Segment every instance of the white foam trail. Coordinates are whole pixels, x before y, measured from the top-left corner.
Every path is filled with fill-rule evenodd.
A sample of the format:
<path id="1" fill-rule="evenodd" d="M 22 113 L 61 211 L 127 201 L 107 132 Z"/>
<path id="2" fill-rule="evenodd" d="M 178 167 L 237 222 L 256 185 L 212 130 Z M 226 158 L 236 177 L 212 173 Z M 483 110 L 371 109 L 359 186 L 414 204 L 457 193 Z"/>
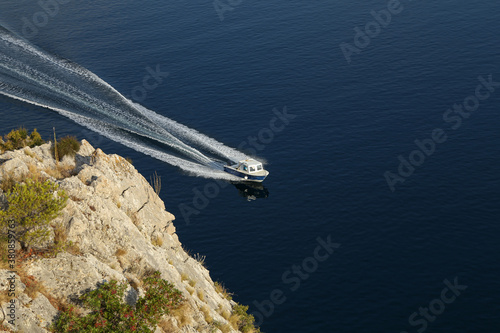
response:
<path id="1" fill-rule="evenodd" d="M 237 181 L 239 178 L 220 170 L 216 170 L 166 153 L 157 149 L 155 149 L 135 139 L 131 136 L 118 129 L 101 122 L 66 112 L 61 112 L 76 122 L 112 140 L 120 143 L 139 152 L 141 152 L 152 157 L 178 167 L 190 174 L 198 177 L 222 179 L 229 180 L 233 180 Z"/>
<path id="2" fill-rule="evenodd" d="M 144 153 L 152 157 L 180 168 L 193 176 L 237 181 L 239 178 L 220 170 L 216 170 L 203 165 L 174 156 L 149 146 L 133 138 L 122 130 L 113 126 L 97 120 L 75 114 L 71 112 L 21 98 L 15 95 L 11 95 L 7 93 L 1 92 L 1 93 L 14 99 L 38 106 L 53 110 L 83 126 L 112 140 L 120 143 L 139 152 Z"/>
<path id="3" fill-rule="evenodd" d="M 249 158 L 250 157 L 233 148 L 226 146 L 218 141 L 203 134 L 197 131 L 166 117 L 160 115 L 138 104 L 135 104 L 136 108 L 140 110 L 150 119 L 160 124 L 172 133 L 181 136 L 192 144 L 196 144 L 204 148 L 213 153 L 235 162 Z"/>
<path id="4" fill-rule="evenodd" d="M 144 122 L 144 119 L 139 118 L 135 115 L 126 112 L 106 102 L 97 100 L 88 94 L 62 81 L 49 76 L 31 67 L 11 58 L 0 54 L 0 68 L 3 68 L 21 77 L 28 82 L 35 85 L 41 85 L 54 91 L 61 96 L 65 96 L 67 99 L 87 108 L 92 112 L 96 111 L 106 115 L 115 124 L 121 124 L 125 123 L 135 125 L 135 131 L 152 139 L 159 141 L 179 150 L 183 151 L 203 163 L 210 164 L 211 160 L 193 147 L 189 147 L 170 133 L 160 128 L 156 129 L 158 133 L 154 132 L 155 128 L 152 128 L 150 123 Z M 170 140 L 163 140 L 164 137 Z M 160 137 L 156 135 L 153 134 L 159 134 Z"/>
<path id="5" fill-rule="evenodd" d="M 205 135 L 129 100 L 92 72 L 76 64 L 49 54 L 36 47 L 0 26 L 0 93 L 16 99 L 53 110 L 94 131 L 134 149 L 178 167 L 194 175 L 210 178 L 237 180 L 237 178 L 218 169 L 222 169 L 222 164 L 216 159 L 210 158 L 197 149 L 200 149 L 232 161 L 237 161 L 248 158 L 248 156 Z M 167 145 L 198 161 L 194 162 L 164 152 L 140 139 L 139 137 L 148 138 Z M 133 134 L 140 136 L 135 138 Z"/>
<path id="6" fill-rule="evenodd" d="M 202 134 L 197 131 L 166 117 L 160 115 L 142 106 L 127 99 L 109 84 L 93 73 L 79 66 L 70 62 L 65 62 L 49 54 L 44 53 L 27 43 L 21 40 L 10 37 L 5 38 L 5 40 L 26 50 L 32 54 L 37 56 L 55 65 L 87 78 L 90 81 L 95 81 L 109 89 L 119 96 L 123 102 L 137 109 L 147 117 L 152 120 L 156 121 L 163 125 L 166 129 L 182 137 L 193 144 L 197 144 L 213 153 L 224 157 L 233 161 L 241 161 L 250 157 L 231 147 L 226 146 L 214 139 Z M 120 116 L 124 116 L 122 113 Z"/>

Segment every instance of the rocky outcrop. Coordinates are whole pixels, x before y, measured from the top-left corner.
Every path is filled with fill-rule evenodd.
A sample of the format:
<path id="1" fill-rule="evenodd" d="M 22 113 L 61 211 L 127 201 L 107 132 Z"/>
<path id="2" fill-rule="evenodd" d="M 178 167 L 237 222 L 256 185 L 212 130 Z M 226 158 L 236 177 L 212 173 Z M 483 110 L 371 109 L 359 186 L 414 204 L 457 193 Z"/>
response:
<path id="1" fill-rule="evenodd" d="M 165 210 L 164 204 L 146 179 L 125 159 L 117 155 L 107 155 L 99 149 L 95 149 L 83 139 L 81 147 L 75 158 L 66 158 L 57 166 L 52 156 L 50 143 L 34 148 L 25 148 L 0 155 L 0 183 L 10 177 L 24 178 L 28 173 L 36 173 L 57 183 L 69 196 L 67 205 L 60 216 L 52 222 L 52 227 L 73 243 L 72 251 L 63 251 L 54 258 L 39 258 L 26 261 L 22 265 L 23 274 L 31 276 L 43 286 L 45 292 L 30 296 L 24 292 L 26 287 L 17 275 L 17 300 L 21 306 L 17 311 L 17 328 L 12 327 L 7 321 L 7 302 L 2 304 L 0 314 L 4 327 L 24 332 L 45 332 L 59 311 L 54 306 L 54 301 L 71 302 L 87 290 L 96 288 L 96 284 L 113 279 L 130 283 L 126 299 L 133 303 L 141 293 L 141 276 L 149 270 L 159 270 L 163 278 L 174 284 L 184 295 L 186 302 L 181 314 L 164 318 L 162 328 L 158 327 L 156 332 L 219 332 L 213 323 L 228 324 L 227 318 L 235 303 L 217 291 L 207 269 L 184 251 L 175 232 L 174 216 Z M 7 290 L 6 270 L 0 270 L 0 290 Z M 66 177 L 57 176 L 62 173 L 66 173 Z"/>

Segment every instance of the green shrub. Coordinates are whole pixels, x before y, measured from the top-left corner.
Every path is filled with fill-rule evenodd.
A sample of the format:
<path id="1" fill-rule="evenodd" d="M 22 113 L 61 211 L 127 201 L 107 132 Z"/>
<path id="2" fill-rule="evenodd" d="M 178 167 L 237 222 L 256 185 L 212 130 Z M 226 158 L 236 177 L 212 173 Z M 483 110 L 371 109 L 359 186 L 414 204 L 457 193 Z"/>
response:
<path id="1" fill-rule="evenodd" d="M 123 299 L 127 284 L 112 280 L 101 285 L 98 289 L 83 295 L 80 299 L 85 307 L 93 312 L 83 316 L 77 315 L 73 307 L 61 313 L 58 319 L 52 326 L 52 330 L 56 332 L 119 332 L 123 333 L 134 332 L 154 332 L 154 328 L 163 314 L 169 314 L 171 310 L 178 308 L 184 302 L 181 292 L 173 287 L 169 282 L 160 278 L 160 273 L 156 272 L 144 280 L 145 296 L 139 298 L 135 306 L 128 305 Z"/>
<path id="2" fill-rule="evenodd" d="M 239 330 L 244 333 L 256 333 L 260 332 L 260 329 L 255 327 L 255 320 L 253 315 L 247 313 L 248 309 L 248 306 L 240 305 L 242 304 L 238 304 L 233 308 L 233 312 L 229 321 L 235 323 L 235 328 Z"/>
<path id="3" fill-rule="evenodd" d="M 53 150 L 54 156 L 57 156 L 59 160 L 62 160 L 64 156 L 68 155 L 71 156 L 75 156 L 75 155 L 79 150 L 81 145 L 77 138 L 73 136 L 67 136 L 63 138 L 58 142 L 56 142 L 57 151 L 57 155 L 56 155 L 55 154 L 54 145 L 52 149 Z"/>
<path id="4" fill-rule="evenodd" d="M 22 127 L 16 130 L 12 130 L 9 134 L 6 135 L 6 139 L 12 142 L 16 149 L 19 148 L 26 146 L 25 142 L 24 142 L 27 138 L 28 137 L 28 133 L 26 129 Z"/>
<path id="5" fill-rule="evenodd" d="M 46 142 L 42 139 L 40 134 L 38 133 L 36 127 L 31 134 L 30 137 L 31 142 L 30 147 L 39 146 L 45 143 Z"/>
<path id="6" fill-rule="evenodd" d="M 20 242 L 21 246 L 24 250 L 28 250 L 33 246 L 47 240 L 49 233 L 49 223 L 58 216 L 66 204 L 67 196 L 64 191 L 60 191 L 56 197 L 53 193 L 58 190 L 58 185 L 48 181 L 43 182 L 30 179 L 26 179 L 25 184 L 15 184 L 11 190 L 7 192 L 6 197 L 8 204 L 8 209 L 0 211 L 0 226 L 5 230 L 11 220 L 16 224 L 13 233 L 14 238 Z"/>
<path id="7" fill-rule="evenodd" d="M 10 141 L 8 141 L 4 143 L 1 146 L 2 150 L 2 152 L 10 150 L 14 150 L 15 149 L 13 143 Z"/>
<path id="8" fill-rule="evenodd" d="M 33 147 L 41 145 L 45 143 L 35 128 L 32 133 L 28 137 L 28 132 L 25 128 L 21 127 L 16 130 L 13 130 L 6 135 L 5 136 L 5 143 L 0 139 L 0 149 L 2 152 L 10 150 L 13 150 L 26 147 L 27 146 Z"/>

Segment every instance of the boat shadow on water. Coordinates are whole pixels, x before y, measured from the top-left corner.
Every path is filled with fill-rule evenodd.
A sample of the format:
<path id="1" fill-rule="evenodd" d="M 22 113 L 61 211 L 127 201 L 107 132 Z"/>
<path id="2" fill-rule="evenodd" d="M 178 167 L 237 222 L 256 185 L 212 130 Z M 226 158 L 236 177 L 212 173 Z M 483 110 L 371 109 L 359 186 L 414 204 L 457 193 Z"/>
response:
<path id="1" fill-rule="evenodd" d="M 249 201 L 268 198 L 269 194 L 268 189 L 264 185 L 260 183 L 248 182 L 231 182 L 235 187 L 237 189 L 240 196 L 245 198 Z"/>

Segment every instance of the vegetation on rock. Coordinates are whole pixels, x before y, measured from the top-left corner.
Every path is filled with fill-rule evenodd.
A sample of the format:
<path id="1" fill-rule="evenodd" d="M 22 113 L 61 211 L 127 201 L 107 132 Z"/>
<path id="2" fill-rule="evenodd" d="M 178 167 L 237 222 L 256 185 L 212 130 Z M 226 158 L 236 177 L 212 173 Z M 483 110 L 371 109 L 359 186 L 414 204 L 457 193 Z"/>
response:
<path id="1" fill-rule="evenodd" d="M 13 130 L 4 136 L 5 142 L 0 136 L 0 152 L 4 152 L 9 150 L 13 150 L 23 148 L 27 146 L 32 147 L 39 146 L 45 143 L 35 128 L 29 136 L 28 132 L 25 128 L 21 127 L 16 130 Z"/>
<path id="2" fill-rule="evenodd" d="M 63 157 L 67 155 L 73 157 L 79 150 L 81 145 L 77 138 L 73 136 L 66 136 L 61 139 L 54 145 L 52 149 L 55 157 L 56 155 L 58 159 L 62 161 Z M 57 150 L 57 155 L 56 153 Z"/>
<path id="3" fill-rule="evenodd" d="M 186 262 L 189 254 L 176 239 L 168 237 L 176 230 L 163 233 L 148 231 L 153 250 L 145 237 L 145 246 L 138 251 L 133 250 L 125 243 L 108 247 L 116 253 L 117 261 L 110 264 L 101 263 L 99 254 L 91 253 L 88 260 L 75 257 L 90 253 L 86 242 L 101 237 L 105 242 L 109 238 L 116 241 L 119 237 L 93 227 L 86 219 L 101 219 L 101 214 L 112 213 L 111 209 L 96 209 L 95 202 L 89 197 L 107 200 L 100 191 L 92 192 L 78 182 L 89 185 L 95 174 L 91 164 L 82 171 L 77 166 L 83 159 L 58 163 L 65 155 L 74 156 L 80 149 L 80 144 L 75 137 L 53 138 L 51 152 L 49 144 L 40 148 L 31 150 L 25 147 L 33 147 L 45 143 L 35 129 L 30 136 L 25 128 L 19 128 L 0 138 L 0 153 L 10 150 L 26 149 L 6 155 L 8 163 L 0 162 L 0 269 L 13 269 L 9 266 L 8 237 L 13 237 L 22 248 L 16 252 L 16 268 L 20 280 L 26 287 L 24 293 L 34 300 L 39 292 L 48 299 L 52 307 L 45 306 L 41 315 L 39 307 L 27 312 L 30 316 L 23 319 L 25 323 L 38 323 L 39 316 L 44 317 L 45 323 L 54 322 L 47 329 L 56 332 L 154 332 L 157 326 L 167 332 L 177 331 L 186 325 L 205 333 L 220 330 L 224 333 L 235 330 L 245 333 L 259 333 L 253 316 L 247 313 L 248 307 L 230 301 L 233 295 L 221 284 L 216 282 L 213 288 L 195 288 L 198 281 L 205 281 L 204 256 L 197 254 L 192 257 L 201 265 L 192 264 L 192 273 L 189 277 L 184 269 L 180 270 L 172 259 L 178 255 Z M 130 191 L 127 195 L 136 199 L 146 193 L 148 197 L 142 197 L 139 202 L 149 200 L 150 187 L 135 170 L 130 179 L 118 179 L 118 186 L 109 182 L 111 195 L 110 208 L 117 208 L 125 212 L 136 227 L 148 227 L 148 221 L 164 213 L 164 205 L 151 205 L 151 212 L 144 210 L 145 214 L 139 216 L 137 208 L 129 202 L 123 193 Z M 55 267 L 65 267 L 62 271 L 73 271 L 73 263 L 87 267 L 97 261 L 99 272 L 106 271 L 105 267 L 128 269 L 119 279 L 128 279 L 130 283 L 123 283 L 113 280 L 98 285 L 97 289 L 89 292 L 97 282 L 107 277 L 86 276 L 84 268 L 79 277 L 89 278 L 84 288 L 68 278 L 66 274 L 58 271 L 55 279 L 42 274 L 49 268 L 56 271 Z M 152 267 L 145 254 L 156 253 L 160 250 L 176 253 L 154 269 L 163 271 L 171 269 L 180 273 L 180 280 L 185 282 L 186 298 L 194 301 L 202 306 L 194 306 L 169 282 L 160 278 L 160 272 L 149 273 Z M 68 195 L 55 184 L 55 178 L 66 189 L 72 201 L 66 212 L 56 224 L 53 220 L 60 215 L 68 200 Z M 131 287 L 142 292 L 135 303 L 125 302 L 125 295 Z M 151 179 L 151 185 L 159 195 L 161 187 L 161 178 L 155 173 Z M 92 157 L 96 150 L 84 141 L 81 156 Z M 69 306 L 73 292 L 84 292 L 76 306 Z M 111 230 L 121 235 L 125 233 L 111 217 Z M 89 228 L 93 231 L 90 235 L 75 234 L 78 228 Z M 167 212 L 163 225 L 168 227 L 173 218 Z M 53 292 L 62 285 L 72 287 L 59 294 Z M 218 310 L 213 309 L 212 299 L 218 300 Z M 113 178 L 108 175 L 98 175 L 104 180 Z M 130 233 L 137 235 L 136 229 L 126 229 Z M 0 292 L 0 303 L 7 297 Z M 54 260 L 39 261 L 40 258 L 54 258 Z M 80 177 L 65 180 L 74 174 Z M 81 213 L 74 219 L 74 212 Z M 71 253 L 57 256 L 61 252 Z"/>
<path id="4" fill-rule="evenodd" d="M 255 326 L 255 321 L 254 316 L 247 312 L 249 307 L 239 304 L 234 306 L 232 314 L 229 321 L 234 328 L 239 330 L 244 333 L 259 333 L 260 329 Z"/>
<path id="5" fill-rule="evenodd" d="M 23 185 L 19 183 L 14 185 L 12 190 L 8 191 L 6 195 L 8 206 L 7 210 L 0 210 L 0 226 L 4 232 L 9 226 L 9 235 L 12 234 L 15 239 L 19 241 L 23 250 L 27 250 L 32 246 L 42 243 L 48 239 L 50 227 L 49 223 L 60 214 L 61 210 L 65 207 L 67 200 L 67 196 L 64 191 L 58 191 L 59 186 L 50 181 L 38 181 L 28 178 Z M 8 225 L 15 225 L 13 228 Z"/>
<path id="6" fill-rule="evenodd" d="M 66 311 L 62 312 L 53 327 L 53 332 L 121 332 L 125 333 L 132 332 L 153 332 L 162 315 L 169 314 L 171 310 L 178 308 L 184 302 L 181 292 L 166 280 L 160 278 L 160 272 L 155 272 L 150 276 L 144 279 L 143 285 L 145 296 L 139 298 L 134 306 L 127 304 L 124 300 L 124 295 L 128 285 L 124 283 L 119 283 L 115 280 L 102 284 L 98 289 L 83 295 L 80 299 L 85 307 L 92 311 L 84 316 L 78 314 L 73 307 Z"/>

